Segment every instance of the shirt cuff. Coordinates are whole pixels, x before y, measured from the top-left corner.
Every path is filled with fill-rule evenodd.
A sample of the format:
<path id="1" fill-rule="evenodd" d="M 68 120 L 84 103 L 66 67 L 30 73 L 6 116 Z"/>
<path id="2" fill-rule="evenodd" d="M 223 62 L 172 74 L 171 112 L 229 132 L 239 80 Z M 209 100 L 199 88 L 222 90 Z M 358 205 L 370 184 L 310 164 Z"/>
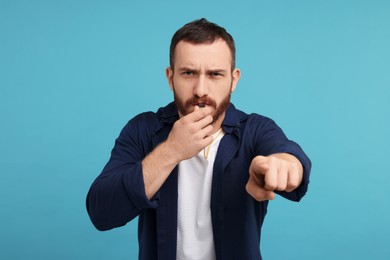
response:
<path id="1" fill-rule="evenodd" d="M 124 182 L 125 188 L 131 200 L 137 209 L 157 208 L 159 204 L 159 197 L 158 193 L 150 200 L 147 198 L 145 190 L 143 175 L 142 166 L 142 162 L 139 162 L 134 165 L 129 173 L 124 175 Z"/>

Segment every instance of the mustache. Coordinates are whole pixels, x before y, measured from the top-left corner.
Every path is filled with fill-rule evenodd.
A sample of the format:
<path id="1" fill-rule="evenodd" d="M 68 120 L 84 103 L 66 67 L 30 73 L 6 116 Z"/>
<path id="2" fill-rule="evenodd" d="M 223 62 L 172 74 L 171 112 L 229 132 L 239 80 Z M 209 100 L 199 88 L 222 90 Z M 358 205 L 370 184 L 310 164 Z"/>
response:
<path id="1" fill-rule="evenodd" d="M 194 96 L 193 98 L 187 100 L 184 105 L 185 105 L 186 109 L 187 108 L 194 106 L 195 106 L 201 103 L 211 107 L 216 108 L 216 103 L 213 99 L 206 97 L 198 97 Z"/>

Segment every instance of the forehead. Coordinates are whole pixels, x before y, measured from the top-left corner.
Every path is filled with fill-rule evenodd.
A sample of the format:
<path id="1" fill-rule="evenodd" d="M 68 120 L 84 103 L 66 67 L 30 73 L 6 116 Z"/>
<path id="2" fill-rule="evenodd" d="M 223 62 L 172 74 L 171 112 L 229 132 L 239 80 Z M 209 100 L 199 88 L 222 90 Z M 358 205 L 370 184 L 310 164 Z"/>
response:
<path id="1" fill-rule="evenodd" d="M 175 66 L 201 66 L 230 68 L 232 60 L 231 53 L 229 48 L 227 44 L 224 40 L 217 40 L 212 43 L 195 44 L 184 41 L 180 41 L 176 46 L 175 51 L 175 58 L 174 60 Z"/>

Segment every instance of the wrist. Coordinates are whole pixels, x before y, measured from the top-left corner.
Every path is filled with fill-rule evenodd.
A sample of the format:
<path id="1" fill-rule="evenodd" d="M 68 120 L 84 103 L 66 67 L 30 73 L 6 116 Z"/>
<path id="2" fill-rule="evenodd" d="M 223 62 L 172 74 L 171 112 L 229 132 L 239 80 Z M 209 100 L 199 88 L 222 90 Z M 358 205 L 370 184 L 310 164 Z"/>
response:
<path id="1" fill-rule="evenodd" d="M 181 162 L 182 160 L 179 154 L 173 145 L 169 143 L 168 139 L 167 141 L 164 142 L 160 144 L 159 149 L 160 147 L 160 152 L 161 156 L 168 164 L 175 165 L 175 166 Z"/>

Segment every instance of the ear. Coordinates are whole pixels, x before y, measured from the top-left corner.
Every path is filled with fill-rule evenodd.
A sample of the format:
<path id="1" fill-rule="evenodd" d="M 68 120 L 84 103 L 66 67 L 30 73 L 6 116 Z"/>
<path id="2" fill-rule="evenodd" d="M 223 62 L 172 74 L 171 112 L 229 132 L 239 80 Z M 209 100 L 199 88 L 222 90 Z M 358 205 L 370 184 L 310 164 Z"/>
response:
<path id="1" fill-rule="evenodd" d="M 239 80 L 241 75 L 240 69 L 237 69 L 237 68 L 233 70 L 232 75 L 232 81 L 231 94 L 234 91 Z"/>
<path id="2" fill-rule="evenodd" d="M 171 90 L 173 90 L 173 69 L 171 67 L 167 67 L 166 70 L 166 75 L 168 82 L 169 85 Z"/>

